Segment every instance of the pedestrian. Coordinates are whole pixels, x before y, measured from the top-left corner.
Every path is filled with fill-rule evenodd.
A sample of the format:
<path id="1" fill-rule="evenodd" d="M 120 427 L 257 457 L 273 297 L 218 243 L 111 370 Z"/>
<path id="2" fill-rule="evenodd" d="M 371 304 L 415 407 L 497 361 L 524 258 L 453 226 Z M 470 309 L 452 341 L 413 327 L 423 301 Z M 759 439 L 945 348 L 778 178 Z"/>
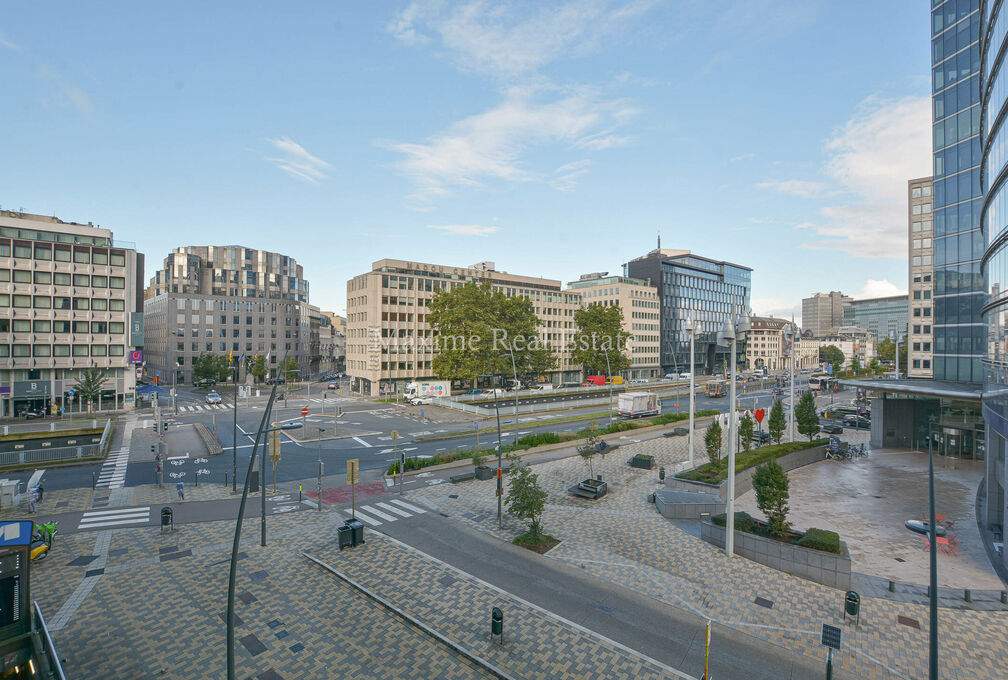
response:
<path id="1" fill-rule="evenodd" d="M 37 488 L 38 496 L 38 500 L 36 501 L 40 504 L 43 502 L 44 488 L 40 483 Z"/>
<path id="2" fill-rule="evenodd" d="M 180 502 L 184 501 L 184 483 L 180 481 L 176 483 L 176 487 Z"/>
<path id="3" fill-rule="evenodd" d="M 30 514 L 36 514 L 36 503 L 38 496 L 35 487 L 33 487 L 28 490 L 28 498 L 29 510 Z"/>

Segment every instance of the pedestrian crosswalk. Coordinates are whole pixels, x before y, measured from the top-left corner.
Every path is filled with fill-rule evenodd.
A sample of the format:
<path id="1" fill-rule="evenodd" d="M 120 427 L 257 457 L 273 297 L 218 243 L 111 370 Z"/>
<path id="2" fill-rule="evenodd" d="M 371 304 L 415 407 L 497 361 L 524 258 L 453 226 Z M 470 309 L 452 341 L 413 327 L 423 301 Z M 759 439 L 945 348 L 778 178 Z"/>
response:
<path id="1" fill-rule="evenodd" d="M 102 468 L 96 483 L 96 487 L 103 487 L 111 489 L 120 488 L 124 486 L 126 472 L 129 456 L 129 447 L 123 447 L 116 452 L 108 456 Z"/>
<path id="2" fill-rule="evenodd" d="M 150 514 L 150 506 L 131 508 L 123 508 L 111 510 L 94 510 L 85 512 L 82 516 L 77 530 L 84 530 L 114 527 L 129 527 L 149 524 L 151 519 Z"/>
<path id="3" fill-rule="evenodd" d="M 400 518 L 407 518 L 412 516 L 427 513 L 422 508 L 397 499 L 393 499 L 388 502 L 376 502 L 372 505 L 362 505 L 358 507 L 355 514 L 357 519 L 371 526 L 378 526 L 385 522 L 393 522 Z"/>
<path id="4" fill-rule="evenodd" d="M 221 410 L 230 410 L 229 406 L 225 404 L 205 404 L 201 405 L 197 404 L 198 405 L 182 405 L 178 406 L 179 413 L 188 412 L 214 411 Z"/>

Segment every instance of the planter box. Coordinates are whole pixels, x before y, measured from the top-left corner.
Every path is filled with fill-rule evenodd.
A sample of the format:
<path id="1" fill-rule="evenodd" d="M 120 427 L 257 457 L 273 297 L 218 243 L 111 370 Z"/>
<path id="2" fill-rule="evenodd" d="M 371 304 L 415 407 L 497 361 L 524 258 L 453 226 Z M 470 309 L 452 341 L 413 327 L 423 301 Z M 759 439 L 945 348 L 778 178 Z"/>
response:
<path id="1" fill-rule="evenodd" d="M 587 479 L 569 488 L 568 492 L 573 495 L 589 498 L 597 499 L 603 496 L 607 493 L 607 483 L 602 481 Z"/>
<path id="2" fill-rule="evenodd" d="M 851 560 L 845 543 L 841 541 L 841 553 L 837 554 L 811 549 L 740 531 L 734 531 L 734 551 L 737 555 L 793 575 L 844 591 L 849 590 L 851 582 Z M 708 521 L 702 521 L 701 526 L 701 539 L 722 548 L 725 544 L 726 528 L 718 526 Z"/>
<path id="3" fill-rule="evenodd" d="M 495 478 L 496 473 L 494 469 L 486 466 L 482 466 L 480 467 L 476 467 L 474 471 L 476 480 L 487 480 Z"/>
<path id="4" fill-rule="evenodd" d="M 653 469 L 654 461 L 653 457 L 641 455 L 639 454 L 632 457 L 628 462 L 631 467 L 648 470 Z"/>
<path id="5" fill-rule="evenodd" d="M 785 473 L 803 466 L 825 460 L 825 447 L 817 446 L 812 448 L 804 449 L 780 456 L 775 459 Z M 691 480 L 681 479 L 674 475 L 666 478 L 665 483 L 667 487 L 685 491 L 712 493 L 719 496 L 723 502 L 727 502 L 727 479 L 716 485 Z M 735 477 L 735 498 L 752 490 L 752 478 L 759 466 L 753 466 L 737 473 Z"/>

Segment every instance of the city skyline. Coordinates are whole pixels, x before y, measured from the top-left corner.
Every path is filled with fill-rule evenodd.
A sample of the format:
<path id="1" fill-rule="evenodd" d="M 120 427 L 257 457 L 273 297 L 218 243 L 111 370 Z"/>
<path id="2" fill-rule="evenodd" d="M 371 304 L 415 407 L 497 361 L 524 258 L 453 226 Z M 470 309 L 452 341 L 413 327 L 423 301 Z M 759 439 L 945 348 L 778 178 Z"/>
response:
<path id="1" fill-rule="evenodd" d="M 472 1 L 429 8 L 403 2 L 387 8 L 310 8 L 277 16 L 253 12 L 236 19 L 224 8 L 205 9 L 194 26 L 182 12 L 143 9 L 130 16 L 67 7 L 65 21 L 54 26 L 42 8 L 19 8 L 0 23 L 0 73 L 21 96 L 21 105 L 5 112 L 14 130 L 7 151 L 23 161 L 0 171 L 6 188 L 0 206 L 102 225 L 137 241 L 139 249 L 157 262 L 177 246 L 231 243 L 290 254 L 304 264 L 314 304 L 343 313 L 346 280 L 381 256 L 470 264 L 490 258 L 508 272 L 571 280 L 590 270 L 619 274 L 623 264 L 651 247 L 660 231 L 665 245 L 753 266 L 753 313 L 800 317 L 800 298 L 820 290 L 841 290 L 855 298 L 905 293 L 905 182 L 930 173 L 929 92 L 926 15 L 899 3 L 871 9 L 876 20 L 865 27 L 859 3 L 735 3 L 714 8 L 641 2 L 569 2 L 550 12 L 524 3 L 489 6 Z M 860 36 L 858 51 L 834 27 L 846 25 Z M 797 276 L 811 280 L 792 296 L 781 295 Z M 774 27 L 752 33 L 753 20 Z M 268 38 L 270 51 L 249 49 Z"/>

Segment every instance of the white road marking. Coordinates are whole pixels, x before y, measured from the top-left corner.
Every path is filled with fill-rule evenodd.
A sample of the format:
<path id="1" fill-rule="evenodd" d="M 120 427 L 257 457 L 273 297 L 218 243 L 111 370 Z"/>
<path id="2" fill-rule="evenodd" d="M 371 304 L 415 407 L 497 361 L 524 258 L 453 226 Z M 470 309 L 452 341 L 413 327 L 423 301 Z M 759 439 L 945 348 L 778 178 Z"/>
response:
<path id="1" fill-rule="evenodd" d="M 410 514 L 400 509 L 383 502 L 377 502 L 376 505 L 384 509 L 389 511 L 402 517 L 410 517 Z"/>
<path id="2" fill-rule="evenodd" d="M 352 437 L 353 439 L 362 445 L 369 448 L 373 446 L 373 445 L 365 441 L 359 437 L 354 436 L 356 437 Z"/>
<path id="3" fill-rule="evenodd" d="M 426 511 L 418 507 L 405 502 L 400 500 L 392 499 L 390 502 L 418 514 L 424 514 Z"/>
<path id="4" fill-rule="evenodd" d="M 366 515 L 361 513 L 359 509 L 356 512 L 356 518 L 372 526 L 378 526 L 382 523 Z"/>
<path id="5" fill-rule="evenodd" d="M 362 505 L 360 509 L 377 516 L 387 521 L 396 521 L 396 518 L 381 511 L 371 506 L 367 505 Z"/>

